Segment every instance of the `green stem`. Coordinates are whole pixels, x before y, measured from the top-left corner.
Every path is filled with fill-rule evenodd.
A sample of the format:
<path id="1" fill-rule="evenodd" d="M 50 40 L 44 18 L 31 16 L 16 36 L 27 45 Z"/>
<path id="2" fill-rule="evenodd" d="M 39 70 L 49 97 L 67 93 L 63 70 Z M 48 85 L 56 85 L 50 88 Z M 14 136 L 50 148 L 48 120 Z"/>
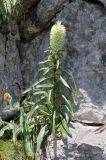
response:
<path id="1" fill-rule="evenodd" d="M 53 105 L 55 108 L 55 91 L 56 79 L 56 68 L 54 68 L 54 79 L 53 83 L 54 83 L 53 96 Z M 55 67 L 55 62 L 54 65 Z"/>

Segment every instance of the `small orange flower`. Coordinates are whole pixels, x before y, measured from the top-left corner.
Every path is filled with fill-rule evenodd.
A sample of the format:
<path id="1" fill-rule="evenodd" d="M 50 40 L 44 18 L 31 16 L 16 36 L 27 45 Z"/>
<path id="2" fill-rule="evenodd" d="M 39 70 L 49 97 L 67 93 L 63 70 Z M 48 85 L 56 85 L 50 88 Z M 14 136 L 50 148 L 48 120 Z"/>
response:
<path id="1" fill-rule="evenodd" d="M 8 93 L 10 92 L 4 92 L 3 95 L 3 100 L 6 101 L 12 96 Z"/>

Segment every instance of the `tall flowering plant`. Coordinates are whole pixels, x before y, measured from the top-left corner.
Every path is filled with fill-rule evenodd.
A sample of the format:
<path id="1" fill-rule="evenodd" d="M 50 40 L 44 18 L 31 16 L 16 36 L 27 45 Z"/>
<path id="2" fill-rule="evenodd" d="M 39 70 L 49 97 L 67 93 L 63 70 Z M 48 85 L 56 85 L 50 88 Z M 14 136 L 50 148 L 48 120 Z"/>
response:
<path id="1" fill-rule="evenodd" d="M 23 102 L 24 113 L 26 109 L 27 112 L 25 117 L 28 119 L 28 118 L 32 119 L 34 123 L 32 129 L 29 134 L 30 135 L 32 134 L 36 142 L 33 143 L 33 141 L 30 137 L 30 146 L 35 146 L 35 148 L 31 147 L 33 148 L 33 154 L 35 149 L 36 153 L 38 153 L 47 143 L 48 138 L 51 134 L 54 137 L 63 135 L 64 137 L 68 135 L 69 136 L 71 136 L 70 130 L 68 126 L 68 121 L 73 115 L 73 109 L 74 101 L 73 101 L 76 89 L 72 90 L 71 84 L 68 84 L 62 75 L 61 63 L 62 53 L 64 47 L 66 34 L 66 28 L 60 23 L 62 22 L 58 22 L 51 28 L 50 37 L 50 48 L 47 59 L 39 63 L 42 66 L 40 70 L 43 76 L 22 94 L 27 94 L 27 97 Z M 70 92 L 70 97 L 67 97 L 62 89 L 63 87 L 66 91 Z M 26 150 L 26 155 L 28 152 L 28 146 Z M 71 93 L 74 91 L 74 94 Z M 29 126 L 32 123 L 30 122 Z M 30 148 L 29 146 L 29 150 L 30 152 Z M 26 120 L 25 123 L 27 122 Z"/>
<path id="2" fill-rule="evenodd" d="M 71 136 L 71 133 L 68 124 L 70 118 L 73 117 L 73 108 L 77 91 L 75 85 L 67 83 L 64 76 L 64 71 L 61 64 L 62 52 L 64 47 L 66 34 L 66 28 L 60 23 L 62 22 L 58 22 L 51 28 L 50 37 L 50 50 L 49 48 L 47 59 L 41 62 L 40 61 L 40 66 L 41 78 L 37 81 L 29 88 L 22 93 L 25 97 L 23 101 L 21 102 L 20 107 L 18 107 L 20 111 L 19 120 L 19 124 L 18 124 L 13 121 L 7 124 L 5 128 L 1 130 L 1 135 L 4 135 L 3 134 L 6 129 L 10 129 L 13 130 L 13 140 L 16 144 L 17 135 L 21 133 L 23 140 L 24 148 L 26 159 L 32 159 L 42 151 L 45 151 L 46 146 L 48 142 L 48 140 L 50 136 L 59 138 L 62 136 L 66 137 L 67 136 Z M 7 98 L 8 94 L 5 94 L 5 98 Z"/>

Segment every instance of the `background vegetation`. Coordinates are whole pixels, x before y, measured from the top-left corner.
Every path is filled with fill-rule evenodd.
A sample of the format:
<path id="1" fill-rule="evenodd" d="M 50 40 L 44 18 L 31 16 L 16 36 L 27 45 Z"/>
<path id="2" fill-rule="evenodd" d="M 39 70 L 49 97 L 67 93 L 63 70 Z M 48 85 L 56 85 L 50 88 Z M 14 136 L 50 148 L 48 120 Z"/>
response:
<path id="1" fill-rule="evenodd" d="M 15 18 L 19 18 L 19 16 L 21 16 L 24 12 L 23 6 L 21 5 L 21 1 L 19 0 L 0 0 L 0 24 L 4 23 L 5 22 L 9 22 L 9 20 L 15 17 Z"/>

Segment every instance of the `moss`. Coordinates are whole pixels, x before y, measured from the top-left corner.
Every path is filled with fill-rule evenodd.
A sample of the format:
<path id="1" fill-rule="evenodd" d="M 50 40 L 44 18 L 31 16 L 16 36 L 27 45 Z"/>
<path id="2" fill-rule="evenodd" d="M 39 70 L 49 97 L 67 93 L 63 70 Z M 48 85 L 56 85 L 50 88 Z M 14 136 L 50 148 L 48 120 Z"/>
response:
<path id="1" fill-rule="evenodd" d="M 17 160 L 21 159 L 19 158 L 24 159 L 23 156 L 23 147 L 22 142 L 18 142 L 17 145 L 15 145 L 12 143 L 13 142 L 9 140 L 7 141 L 0 140 L 0 160 L 15 160 L 13 159 Z"/>

